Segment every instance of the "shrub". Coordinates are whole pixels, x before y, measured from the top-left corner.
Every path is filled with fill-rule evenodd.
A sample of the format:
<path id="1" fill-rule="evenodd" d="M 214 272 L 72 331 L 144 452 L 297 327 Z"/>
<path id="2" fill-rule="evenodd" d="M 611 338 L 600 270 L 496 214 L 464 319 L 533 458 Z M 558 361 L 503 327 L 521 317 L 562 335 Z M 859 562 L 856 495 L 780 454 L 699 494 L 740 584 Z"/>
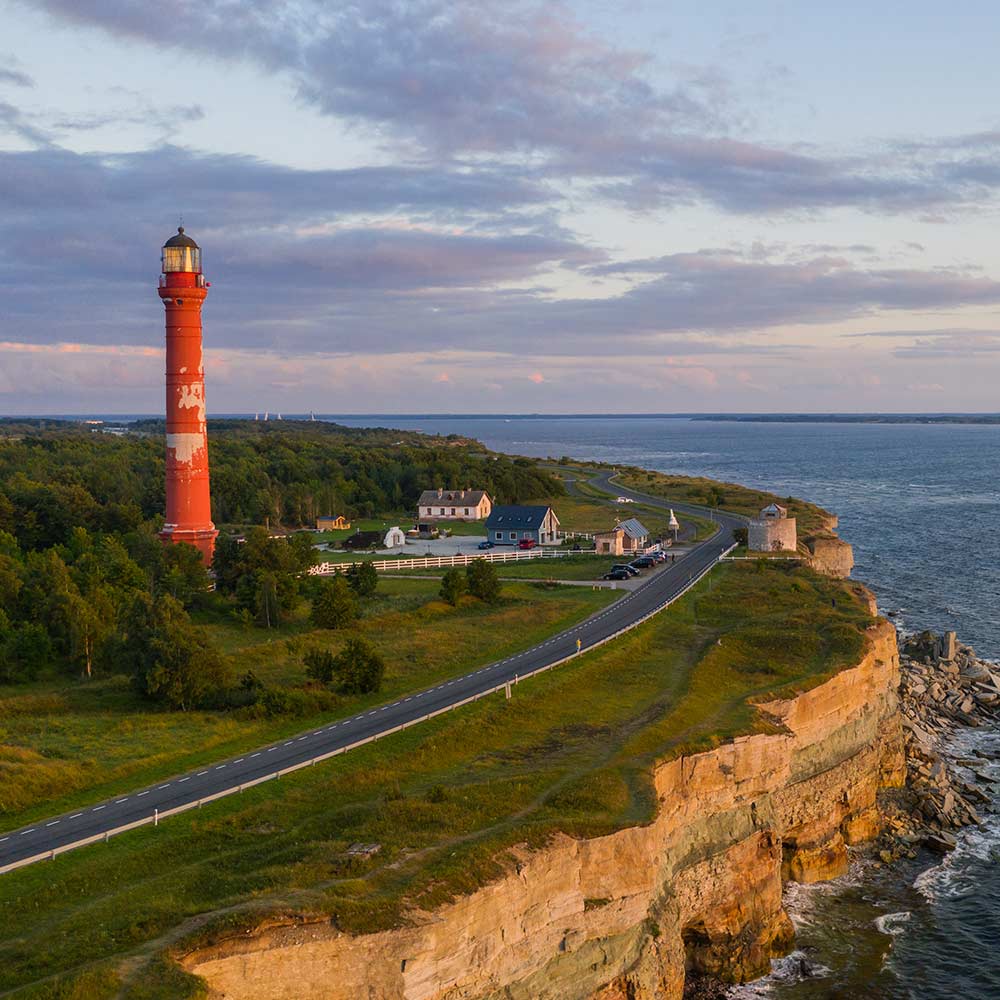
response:
<path id="1" fill-rule="evenodd" d="M 334 659 L 334 668 L 341 690 L 346 693 L 364 694 L 377 692 L 381 685 L 385 669 L 384 661 L 374 648 L 362 638 L 355 637 L 348 640 L 344 648 Z"/>
<path id="2" fill-rule="evenodd" d="M 307 652 L 303 658 L 306 674 L 312 679 L 328 685 L 334 678 L 336 670 L 336 658 L 330 650 L 313 649 Z"/>
<path id="3" fill-rule="evenodd" d="M 371 561 L 363 561 L 352 564 L 347 573 L 347 580 L 355 594 L 359 597 L 367 597 L 372 595 L 376 592 L 378 584 L 378 573 Z"/>
<path id="4" fill-rule="evenodd" d="M 330 629 L 342 628 L 355 620 L 359 616 L 355 595 L 345 578 L 338 574 L 331 580 L 324 581 L 313 603 L 311 616 L 314 625 L 319 628 Z"/>
<path id="5" fill-rule="evenodd" d="M 495 566 L 489 561 L 482 559 L 477 559 L 466 567 L 468 590 L 475 597 L 488 603 L 496 603 L 500 597 L 500 582 Z"/>
<path id="6" fill-rule="evenodd" d="M 456 567 L 452 567 L 443 576 L 439 593 L 441 598 L 456 607 L 467 588 L 467 577 Z"/>

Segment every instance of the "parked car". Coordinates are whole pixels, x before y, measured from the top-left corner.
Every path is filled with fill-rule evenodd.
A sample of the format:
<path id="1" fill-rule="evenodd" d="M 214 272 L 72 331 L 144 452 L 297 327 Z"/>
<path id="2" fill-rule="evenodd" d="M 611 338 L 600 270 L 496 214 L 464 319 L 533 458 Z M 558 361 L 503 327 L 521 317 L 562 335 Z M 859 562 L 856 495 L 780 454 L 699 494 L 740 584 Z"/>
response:
<path id="1" fill-rule="evenodd" d="M 527 538 L 522 538 L 518 543 L 518 548 L 522 550 L 530 550 L 536 547 L 537 543 L 535 539 Z"/>
<path id="2" fill-rule="evenodd" d="M 626 573 L 631 577 L 639 576 L 639 570 L 631 565 L 629 564 L 614 564 L 611 568 L 611 572 L 622 571 Z"/>
<path id="3" fill-rule="evenodd" d="M 663 563 L 667 561 L 667 557 L 665 553 L 660 550 L 656 551 L 648 554 L 652 558 L 653 558 L 656 563 Z"/>
<path id="4" fill-rule="evenodd" d="M 621 581 L 630 579 L 631 575 L 622 568 L 614 569 L 607 573 L 603 577 L 604 580 L 610 580 Z"/>
<path id="5" fill-rule="evenodd" d="M 485 550 L 492 549 L 496 544 L 492 541 L 487 539 L 479 543 L 477 547 L 481 550 Z"/>
<path id="6" fill-rule="evenodd" d="M 638 569 L 652 568 L 657 562 L 651 556 L 643 555 L 633 560 L 630 565 Z"/>
<path id="7" fill-rule="evenodd" d="M 616 502 L 619 504 L 633 503 L 634 502 L 631 498 L 623 496 L 616 497 Z"/>

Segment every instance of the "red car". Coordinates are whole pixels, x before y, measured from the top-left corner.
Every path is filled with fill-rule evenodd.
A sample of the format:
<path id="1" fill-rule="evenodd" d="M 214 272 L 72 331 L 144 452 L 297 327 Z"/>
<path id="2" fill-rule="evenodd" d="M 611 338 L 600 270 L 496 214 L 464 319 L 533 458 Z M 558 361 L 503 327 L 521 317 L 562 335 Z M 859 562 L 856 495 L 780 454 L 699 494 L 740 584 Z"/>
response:
<path id="1" fill-rule="evenodd" d="M 534 548 L 537 544 L 536 539 L 526 538 L 522 538 L 518 543 L 518 548 L 522 550 L 529 550 Z"/>

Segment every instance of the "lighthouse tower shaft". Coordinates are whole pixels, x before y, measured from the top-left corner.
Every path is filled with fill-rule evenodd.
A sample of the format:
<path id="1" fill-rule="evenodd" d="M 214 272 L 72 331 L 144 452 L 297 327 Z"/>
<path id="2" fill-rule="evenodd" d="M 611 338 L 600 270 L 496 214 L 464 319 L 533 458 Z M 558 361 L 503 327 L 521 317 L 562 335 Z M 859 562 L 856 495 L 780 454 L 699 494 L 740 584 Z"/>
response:
<path id="1" fill-rule="evenodd" d="M 207 285 L 201 272 L 200 249 L 181 229 L 163 248 L 163 270 L 158 291 L 165 307 L 166 341 L 166 515 L 161 537 L 165 543 L 186 542 L 199 548 L 207 565 L 211 563 L 217 532 L 211 518 L 211 511 L 202 340 L 201 308 L 207 295 Z"/>

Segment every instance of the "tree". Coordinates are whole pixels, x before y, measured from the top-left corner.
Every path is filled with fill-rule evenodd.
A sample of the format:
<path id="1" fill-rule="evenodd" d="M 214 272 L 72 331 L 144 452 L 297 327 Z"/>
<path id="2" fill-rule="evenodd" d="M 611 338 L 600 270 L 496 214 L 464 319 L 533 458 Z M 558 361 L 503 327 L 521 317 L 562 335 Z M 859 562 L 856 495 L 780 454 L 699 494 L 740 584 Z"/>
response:
<path id="1" fill-rule="evenodd" d="M 439 593 L 441 598 L 453 606 L 457 606 L 461 598 L 467 590 L 467 577 L 456 567 L 452 567 L 443 576 Z"/>
<path id="2" fill-rule="evenodd" d="M 311 649 L 303 657 L 306 674 L 312 679 L 327 684 L 332 681 L 336 673 L 336 658 L 330 650 Z"/>
<path id="3" fill-rule="evenodd" d="M 259 625 L 269 629 L 280 624 L 281 612 L 278 594 L 278 582 L 275 573 L 264 571 L 255 574 L 256 586 L 254 599 L 255 603 L 256 619 Z"/>
<path id="4" fill-rule="evenodd" d="M 335 658 L 334 667 L 342 692 L 359 694 L 373 693 L 379 690 L 384 675 L 385 667 L 383 659 L 369 643 L 361 638 L 356 637 L 348 640 L 344 648 Z"/>
<path id="5" fill-rule="evenodd" d="M 338 574 L 331 580 L 324 580 L 314 601 L 311 615 L 313 623 L 317 628 L 338 629 L 348 625 L 358 617 L 357 603 L 353 592 L 345 578 Z"/>
<path id="6" fill-rule="evenodd" d="M 159 582 L 159 590 L 173 597 L 186 607 L 190 607 L 193 601 L 208 590 L 209 580 L 200 550 L 194 546 L 186 543 L 178 543 L 166 547 L 164 554 L 165 571 Z"/>
<path id="7" fill-rule="evenodd" d="M 138 690 L 151 699 L 162 701 L 174 708 L 188 710 L 204 702 L 207 697 L 229 683 L 231 671 L 228 664 L 211 644 L 200 629 L 193 625 L 181 605 L 171 597 L 164 597 L 155 604 L 135 609 L 130 621 L 131 633 L 127 638 L 134 650 L 133 681 Z"/>
<path id="8" fill-rule="evenodd" d="M 500 582 L 495 566 L 490 562 L 484 559 L 478 559 L 467 565 L 466 572 L 469 592 L 475 597 L 488 603 L 496 603 L 500 598 Z"/>
<path id="9" fill-rule="evenodd" d="M 0 683 L 16 683 L 34 680 L 40 672 L 52 660 L 52 645 L 44 628 L 36 623 L 25 624 L 18 628 L 10 625 L 1 608 L 0 611 Z"/>
<path id="10" fill-rule="evenodd" d="M 367 597 L 374 594 L 378 585 L 378 573 L 371 561 L 367 560 L 362 560 L 351 565 L 347 573 L 347 580 L 357 597 Z"/>

